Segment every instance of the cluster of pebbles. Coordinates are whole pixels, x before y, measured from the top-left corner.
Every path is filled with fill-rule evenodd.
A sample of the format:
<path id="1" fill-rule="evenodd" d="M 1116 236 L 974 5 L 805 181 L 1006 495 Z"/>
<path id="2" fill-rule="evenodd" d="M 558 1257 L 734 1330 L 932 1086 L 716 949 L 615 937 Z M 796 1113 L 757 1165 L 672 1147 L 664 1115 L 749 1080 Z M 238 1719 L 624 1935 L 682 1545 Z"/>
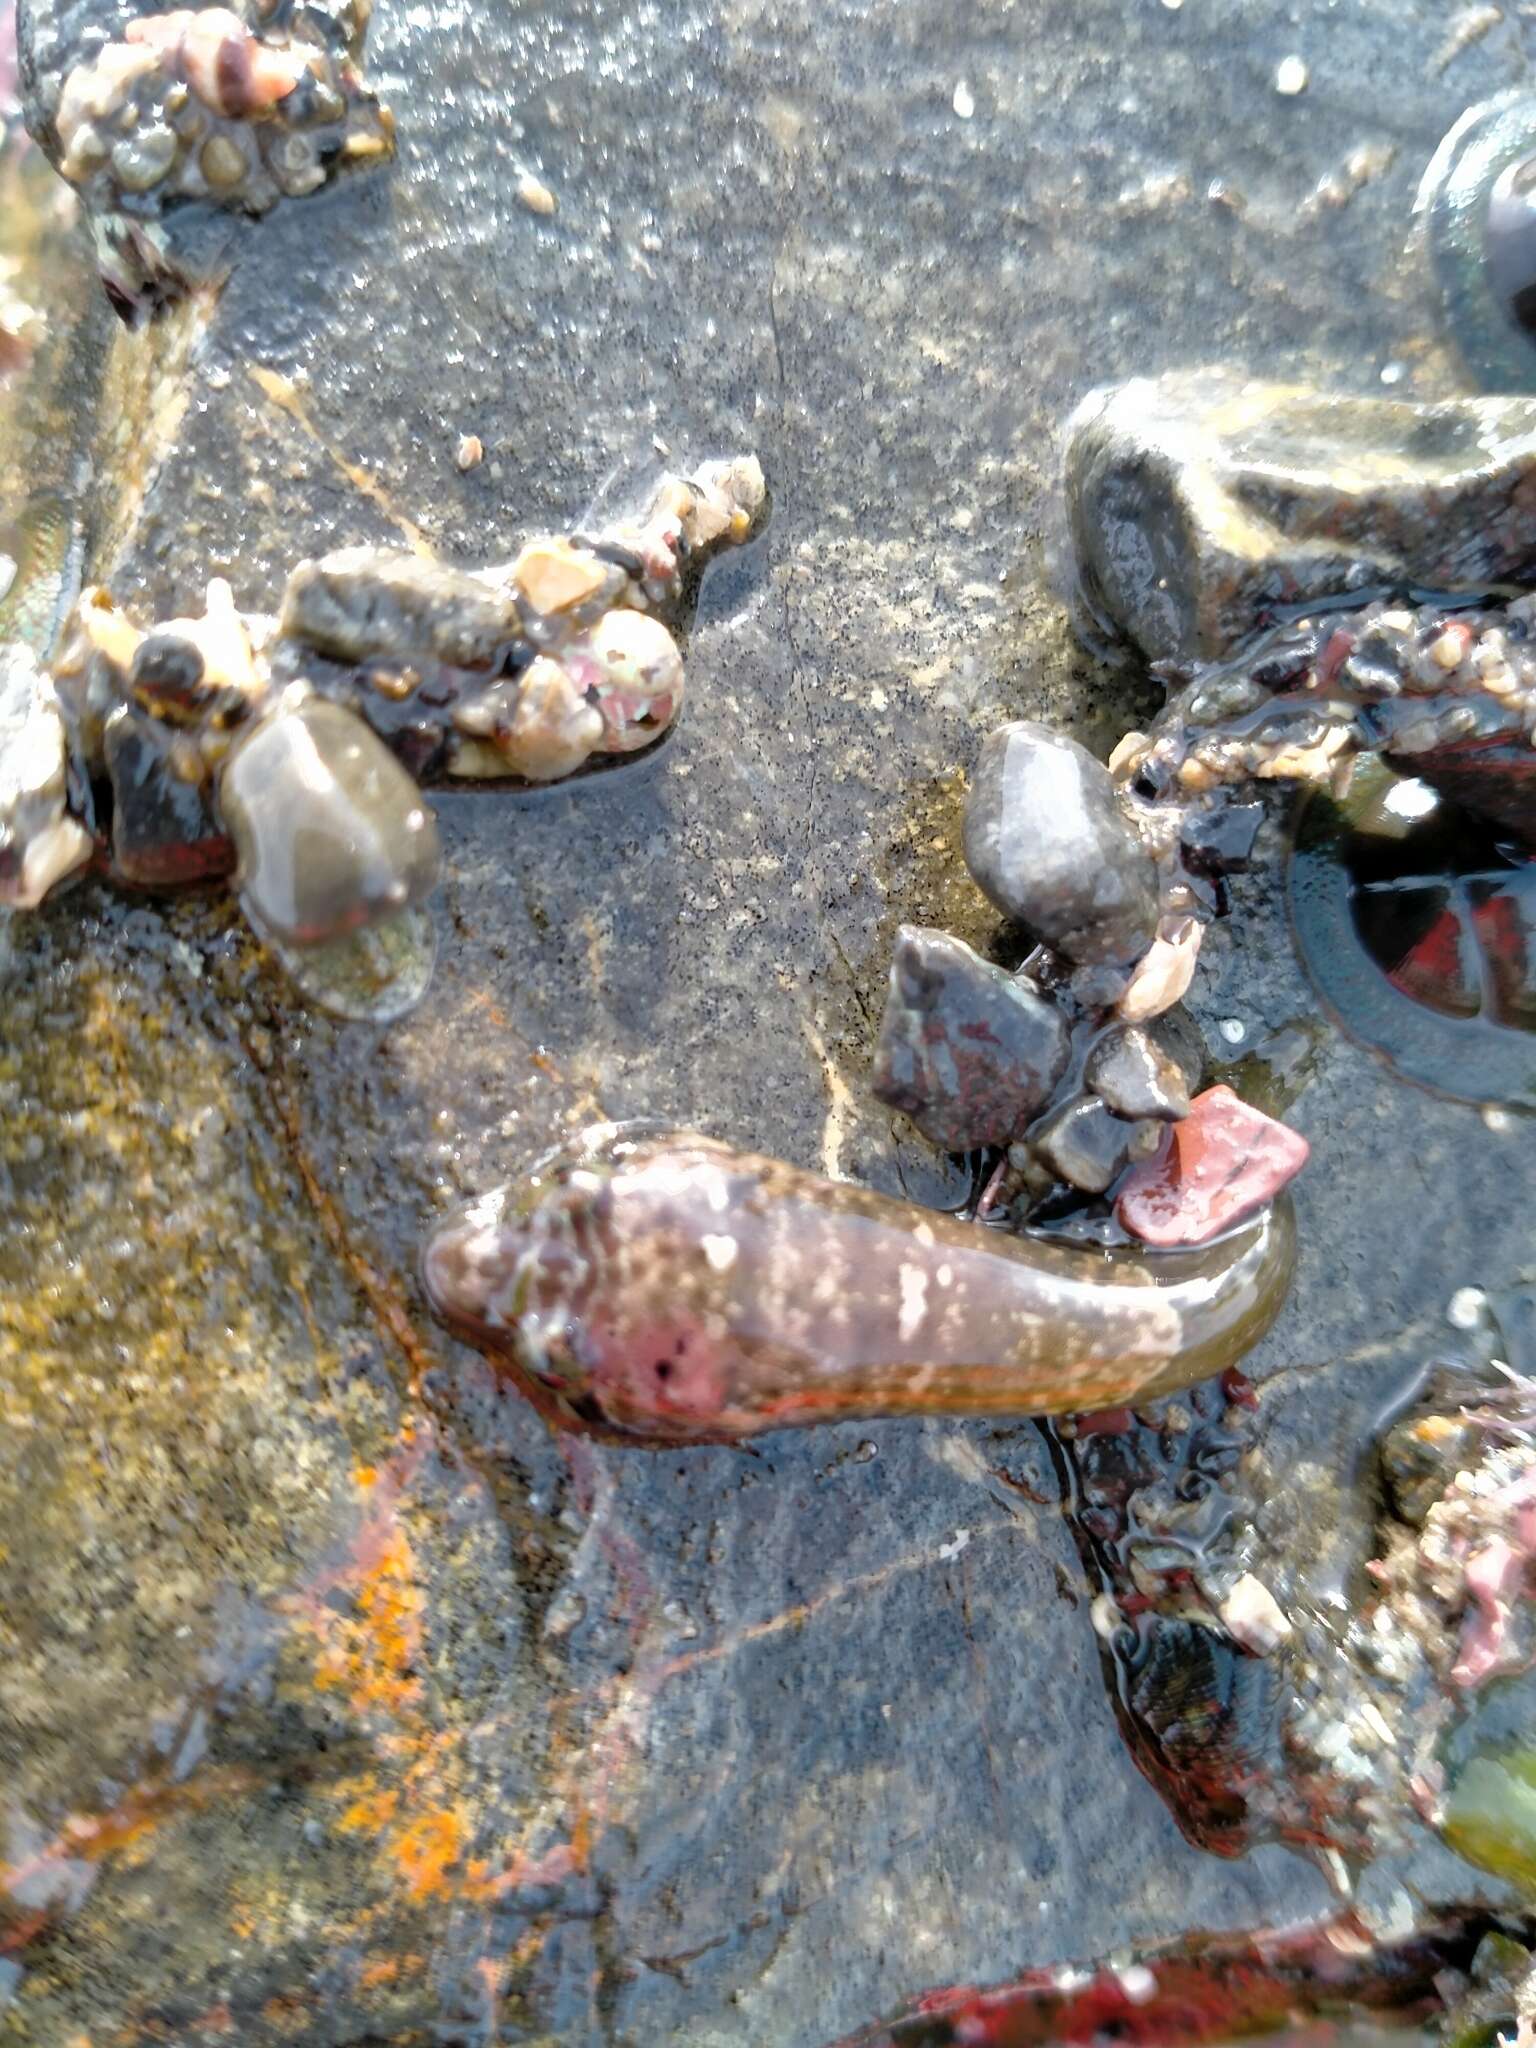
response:
<path id="1" fill-rule="evenodd" d="M 1171 816 L 1152 831 L 1111 773 L 1074 740 L 1022 720 L 995 731 L 983 745 L 964 820 L 964 852 L 973 879 L 1022 937 L 1023 965 L 1010 974 L 945 933 L 904 926 L 898 935 L 875 1061 L 873 1091 L 947 1151 L 992 1154 L 981 1214 L 1010 1210 L 1015 1221 L 1062 1218 L 1105 1241 L 1130 1237 L 1171 1246 L 1204 1242 L 1263 1206 L 1306 1160 L 1305 1143 L 1222 1087 L 1199 1093 L 1205 1050 L 1200 1031 L 1179 1005 L 1194 971 L 1205 921 L 1221 907 L 1220 878 L 1246 865 L 1263 815 L 1260 804 L 1209 805 L 1183 837 Z"/>
<path id="2" fill-rule="evenodd" d="M 68 72 L 40 140 L 63 177 L 79 191 L 91 222 L 104 286 L 116 309 L 131 322 L 155 310 L 193 281 L 170 243 L 165 220 L 174 209 L 198 203 L 251 216 L 264 215 L 283 198 L 313 194 L 344 166 L 367 166 L 394 153 L 394 120 L 363 84 L 359 63 L 372 0 L 252 0 L 249 19 L 221 6 L 142 16 Z"/>
<path id="3" fill-rule="evenodd" d="M 1227 878 L 1249 865 L 1270 809 L 1266 790 L 1278 784 L 1345 792 L 1359 763 L 1375 757 L 1473 811 L 1526 846 L 1536 840 L 1536 599 L 1411 602 L 1383 597 L 1348 610 L 1334 604 L 1270 629 L 1228 660 L 1163 675 L 1175 688 L 1150 731 L 1127 733 L 1104 766 L 1071 739 L 1025 720 L 994 731 L 982 747 L 965 816 L 964 851 L 972 878 L 1023 939 L 1023 965 L 1010 975 L 947 934 L 905 927 L 899 932 L 876 1061 L 875 1092 L 947 1150 L 999 1152 L 981 1209 L 1012 1204 L 1017 1221 L 1071 1209 L 1078 1223 L 1172 1244 L 1228 1226 L 1297 1170 L 1306 1149 L 1222 1088 L 1199 1095 L 1203 1041 L 1179 1005 L 1191 983 L 1206 928 L 1228 908 Z M 1177 1213 L 1178 1153 L 1196 1148 L 1221 1194 Z M 1218 1171 L 1212 1148 L 1228 1153 L 1230 1172 Z M 1195 1127 L 1174 1138 L 1194 1105 Z"/>
<path id="4" fill-rule="evenodd" d="M 99 586 L 85 591 L 68 620 L 48 671 L 15 644 L 0 657 L 0 907 L 31 909 L 70 877 L 94 866 L 128 887 L 157 889 L 232 875 L 248 918 L 311 995 L 346 1014 L 391 1015 L 420 995 L 431 967 L 430 923 L 420 911 L 438 876 L 437 834 L 420 785 L 549 783 L 653 745 L 675 720 L 684 695 L 682 650 L 660 611 L 679 609 L 691 572 L 712 547 L 744 541 L 765 504 L 762 470 L 749 456 L 704 464 L 692 477 L 664 476 L 645 505 L 598 536 L 535 538 L 509 564 L 467 573 L 394 548 L 352 547 L 297 565 L 277 619 L 240 612 L 227 582 L 210 582 L 203 614 L 140 625 Z"/>

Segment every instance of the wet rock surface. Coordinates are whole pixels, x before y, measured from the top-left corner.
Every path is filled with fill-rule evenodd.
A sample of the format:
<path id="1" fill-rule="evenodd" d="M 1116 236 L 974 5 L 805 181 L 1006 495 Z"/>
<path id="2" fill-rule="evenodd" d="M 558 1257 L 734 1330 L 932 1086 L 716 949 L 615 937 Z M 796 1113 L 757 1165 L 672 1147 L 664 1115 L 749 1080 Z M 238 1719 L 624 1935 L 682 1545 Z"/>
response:
<path id="1" fill-rule="evenodd" d="M 422 1226 L 595 1115 L 658 1114 L 919 1200 L 957 1206 L 965 1178 L 864 1092 L 895 925 L 941 925 L 986 950 L 998 921 L 960 868 L 961 765 L 1005 718 L 1066 718 L 1101 757 L 1132 717 L 1127 682 L 1073 651 L 1046 569 L 1059 423 L 1092 382 L 1227 356 L 1263 375 L 1372 390 L 1392 363 L 1421 396 L 1452 388 L 1400 255 L 1409 198 L 1454 97 L 1491 91 L 1519 60 L 1516 21 L 1432 75 L 1445 24 L 1417 6 L 1214 16 L 1093 1 L 990 17 L 963 58 L 973 114 L 959 116 L 953 10 L 853 8 L 480 13 L 377 11 L 368 64 L 410 138 L 393 172 L 277 209 L 252 230 L 193 367 L 175 368 L 172 330 L 110 339 L 91 568 L 163 619 L 220 566 L 270 610 L 295 559 L 420 529 L 448 561 L 497 560 L 650 444 L 758 448 L 776 493 L 769 542 L 706 580 L 683 724 L 652 766 L 501 809 L 473 794 L 435 799 L 447 877 L 438 979 L 418 1013 L 387 1033 L 334 1027 L 295 1007 L 212 903 L 134 908 L 91 885 L 16 931 L 0 1002 L 4 1657 L 1 1676 L 12 2039 L 195 2040 L 222 2013 L 241 2041 L 825 2041 L 940 1985 L 1330 1910 L 1318 1867 L 1272 1842 L 1228 1863 L 1194 1849 L 1126 1754 L 1103 1685 L 1084 1574 L 1035 1433 L 953 1422 L 895 1422 L 647 1457 L 560 1436 L 429 1319 L 413 1278 Z M 1360 1554 L 1354 1465 L 1404 1359 L 1384 1343 L 1529 1258 L 1530 1132 L 1407 1088 L 1333 1035 L 1293 1116 L 1315 1147 L 1296 1192 L 1302 1263 L 1291 1311 L 1250 1364 L 1274 1389 L 1275 1511 L 1339 1557 Z M 1291 949 L 1279 881 L 1261 865 L 1203 948 L 1191 996 L 1212 1049 L 1233 1058 L 1317 1010 Z M 1361 1905 L 1377 1927 L 1479 1880 L 1419 1843 L 1370 1872 Z M 1341 209 L 1308 210 L 1312 190 L 1367 143 L 1394 158 Z M 1301 100 L 1277 102 L 1271 80 L 1296 40 L 1312 64 Z M 38 486 L 69 443 L 23 429 Z M 309 373 L 287 411 L 249 372 Z M 523 169 L 559 195 L 553 216 L 515 199 Z M 1391 101 L 1365 109 L 1358 82 L 1391 62 Z M 164 370 L 166 407 L 122 412 Z"/>

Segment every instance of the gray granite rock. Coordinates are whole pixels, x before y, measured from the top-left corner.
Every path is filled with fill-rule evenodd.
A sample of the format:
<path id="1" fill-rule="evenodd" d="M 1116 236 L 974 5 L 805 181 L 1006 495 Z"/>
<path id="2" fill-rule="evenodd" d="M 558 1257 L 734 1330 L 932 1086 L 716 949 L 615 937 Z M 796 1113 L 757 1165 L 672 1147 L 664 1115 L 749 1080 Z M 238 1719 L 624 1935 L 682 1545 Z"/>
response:
<path id="1" fill-rule="evenodd" d="M 1157 890 L 1153 864 L 1120 811 L 1108 770 L 1072 738 L 1031 721 L 1014 721 L 990 734 L 982 747 L 965 813 L 964 844 L 967 866 L 988 898 L 1030 934 L 1079 965 L 1133 963 L 1152 941 L 1157 917 Z"/>
<path id="2" fill-rule="evenodd" d="M 1227 652 L 1277 605 L 1388 583 L 1461 590 L 1528 580 L 1536 567 L 1536 398 L 1492 396 L 1414 403 L 1264 383 L 1223 368 L 1144 377 L 1089 397 L 1076 416 L 1066 458 L 1069 519 L 1085 599 L 1150 659 L 1210 659 Z"/>
<path id="3" fill-rule="evenodd" d="M 941 932 L 905 926 L 898 931 L 870 1086 L 877 1098 L 904 1112 L 934 1144 L 954 1152 L 1011 1142 L 1043 1103 L 1068 1063 L 1069 1033 L 1060 1009 L 1033 989 L 984 960 L 961 941 Z"/>

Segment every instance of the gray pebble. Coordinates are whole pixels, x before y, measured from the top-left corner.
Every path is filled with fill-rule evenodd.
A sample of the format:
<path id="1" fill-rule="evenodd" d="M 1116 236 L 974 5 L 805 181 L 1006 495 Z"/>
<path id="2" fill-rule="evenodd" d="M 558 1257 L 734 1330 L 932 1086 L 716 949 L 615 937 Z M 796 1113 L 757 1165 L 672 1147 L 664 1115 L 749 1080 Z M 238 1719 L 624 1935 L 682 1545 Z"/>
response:
<path id="1" fill-rule="evenodd" d="M 1112 1110 L 1127 1118 L 1181 1119 L 1189 1113 L 1190 1097 L 1187 1079 L 1178 1062 L 1141 1027 L 1133 1025 L 1113 1029 L 1098 1040 L 1088 1057 L 1084 1075 L 1088 1087 Z"/>
<path id="2" fill-rule="evenodd" d="M 1077 964 L 1129 963 L 1144 953 L 1154 934 L 1158 905 L 1154 867 L 1120 810 L 1108 770 L 1076 742 L 1031 721 L 1017 721 L 992 732 L 983 746 L 966 811 L 963 852 L 974 879 L 993 903 L 1033 935 Z"/>
<path id="3" fill-rule="evenodd" d="M 1160 1141 L 1162 1126 L 1154 1121 L 1129 1122 L 1114 1114 L 1101 1100 L 1092 1095 L 1078 1097 L 1053 1114 L 1033 1136 L 1035 1155 L 1055 1177 L 1087 1193 L 1099 1194 L 1107 1190 L 1133 1159 L 1149 1157 Z"/>
<path id="4" fill-rule="evenodd" d="M 1056 1007 L 1027 984 L 1014 980 L 957 939 L 939 931 L 903 926 L 898 933 L 871 1085 L 877 1098 L 906 1113 L 932 1142 L 951 1152 L 1009 1142 L 1028 1122 L 1064 1072 L 1069 1054 L 1068 1028 Z"/>
<path id="5" fill-rule="evenodd" d="M 363 720 L 340 705 L 313 697 L 262 722 L 232 751 L 219 783 L 218 809 L 237 851 L 242 904 L 256 929 L 288 945 L 314 945 L 376 922 L 422 900 L 438 879 L 438 842 L 434 820 L 414 782 Z"/>

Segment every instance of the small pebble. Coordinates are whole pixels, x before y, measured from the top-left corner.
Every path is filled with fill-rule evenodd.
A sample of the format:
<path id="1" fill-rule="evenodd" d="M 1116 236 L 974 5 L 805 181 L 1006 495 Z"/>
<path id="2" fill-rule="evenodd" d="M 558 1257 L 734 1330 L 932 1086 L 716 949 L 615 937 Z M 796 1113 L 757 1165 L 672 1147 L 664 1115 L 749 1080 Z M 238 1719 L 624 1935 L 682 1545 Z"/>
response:
<path id="1" fill-rule="evenodd" d="M 976 884 L 1001 911 L 1076 965 L 1123 964 L 1142 957 L 1154 937 L 1157 914 L 1156 878 L 1151 859 L 1121 813 L 1110 772 L 1078 743 L 1033 721 L 1015 721 L 992 731 L 982 746 L 964 815 L 964 856 Z"/>
<path id="2" fill-rule="evenodd" d="M 1106 1191 L 1134 1158 L 1145 1159 L 1158 1142 L 1162 1126 L 1154 1121 L 1129 1121 L 1113 1113 L 1104 1102 L 1093 1096 L 1079 1097 L 1048 1118 L 1032 1139 L 1037 1156 L 1056 1178 L 1086 1193 L 1094 1194 Z"/>
<path id="3" fill-rule="evenodd" d="M 975 110 L 975 101 L 968 83 L 963 80 L 955 86 L 952 103 L 955 114 L 962 119 L 970 120 Z"/>
<path id="4" fill-rule="evenodd" d="M 1008 1142 L 1022 1131 L 1066 1069 L 1069 1053 L 1067 1030 L 1059 1010 L 1029 984 L 1014 980 L 948 933 L 903 925 L 898 932 L 874 1066 L 873 1091 L 878 1099 L 906 1113 L 931 1141 L 952 1152 Z"/>
<path id="5" fill-rule="evenodd" d="M 459 471 L 465 472 L 477 466 L 483 459 L 484 452 L 483 443 L 477 435 L 465 434 L 460 436 L 457 446 L 455 459 Z"/>
<path id="6" fill-rule="evenodd" d="M 547 186 L 531 174 L 525 172 L 519 177 L 515 189 L 515 197 L 527 210 L 544 217 L 552 216 L 557 212 L 558 202 L 556 196 Z"/>
<path id="7" fill-rule="evenodd" d="M 1111 1031 L 1098 1041 L 1089 1055 L 1084 1076 L 1087 1086 L 1112 1110 L 1125 1117 L 1176 1121 L 1189 1113 L 1190 1097 L 1184 1074 L 1177 1061 L 1138 1025 Z"/>
<path id="8" fill-rule="evenodd" d="M 1309 72 L 1305 61 L 1298 55 L 1291 55 L 1282 60 L 1275 73 L 1275 89 L 1280 95 L 1290 97 L 1298 95 L 1305 90 L 1309 81 Z"/>
<path id="9" fill-rule="evenodd" d="M 1162 1153 L 1128 1174 L 1114 1208 L 1122 1227 L 1147 1243 L 1166 1247 L 1200 1245 L 1246 1219 L 1271 1201 L 1304 1166 L 1310 1151 L 1306 1138 L 1246 1103 L 1224 1084 L 1197 1096 L 1186 1119 L 1170 1126 Z"/>
<path id="10" fill-rule="evenodd" d="M 1446 1317 L 1452 1327 L 1464 1331 L 1469 1331 L 1477 1327 L 1482 1319 L 1487 1303 L 1487 1297 L 1483 1290 L 1471 1285 L 1457 1290 L 1447 1304 Z"/>
<path id="11" fill-rule="evenodd" d="M 1241 1043 L 1246 1035 L 1246 1027 L 1239 1018 L 1221 1019 L 1218 1026 L 1220 1034 L 1227 1043 L 1235 1045 Z"/>

